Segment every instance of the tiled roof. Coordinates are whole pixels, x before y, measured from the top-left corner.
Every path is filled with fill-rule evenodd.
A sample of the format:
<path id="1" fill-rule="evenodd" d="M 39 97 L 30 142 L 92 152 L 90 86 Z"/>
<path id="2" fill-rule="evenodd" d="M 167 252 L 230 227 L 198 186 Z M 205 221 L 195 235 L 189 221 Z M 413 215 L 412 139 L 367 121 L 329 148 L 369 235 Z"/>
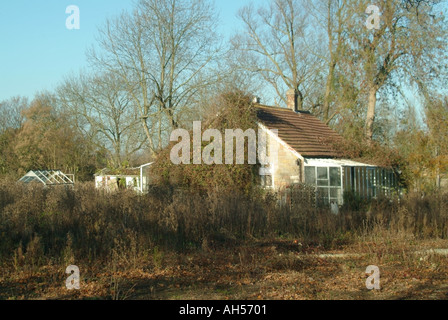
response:
<path id="1" fill-rule="evenodd" d="M 342 139 L 341 136 L 309 112 L 299 112 L 297 113 L 290 109 L 271 107 L 260 105 L 255 105 L 257 112 L 257 116 L 261 123 L 269 129 L 278 129 L 278 136 L 291 147 L 304 157 L 336 158 L 341 155 L 333 146 L 332 141 Z"/>

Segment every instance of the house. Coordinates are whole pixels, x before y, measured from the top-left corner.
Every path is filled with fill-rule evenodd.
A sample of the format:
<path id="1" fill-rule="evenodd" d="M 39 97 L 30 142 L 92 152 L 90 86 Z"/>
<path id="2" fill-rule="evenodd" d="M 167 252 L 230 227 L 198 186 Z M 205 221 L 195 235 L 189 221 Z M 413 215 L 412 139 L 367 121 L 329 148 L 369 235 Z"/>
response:
<path id="1" fill-rule="evenodd" d="M 263 170 L 265 175 L 261 176 L 263 187 L 280 190 L 295 184 L 302 184 L 314 187 L 320 198 L 329 203 L 343 204 L 343 193 L 350 190 L 363 198 L 375 198 L 381 194 L 390 196 L 397 187 L 398 183 L 397 177 L 392 170 L 373 165 L 342 158 L 340 153 L 334 146 L 334 142 L 343 138 L 333 130 L 310 113 L 297 110 L 297 97 L 291 89 L 287 94 L 288 108 L 281 108 L 255 104 L 259 128 L 266 131 L 268 136 L 268 145 L 275 144 L 278 149 L 278 155 L 276 163 L 271 163 Z M 272 130 L 278 130 L 278 134 L 274 134 Z"/>
<path id="2" fill-rule="evenodd" d="M 147 167 L 152 166 L 152 163 L 147 163 L 135 168 L 115 169 L 106 168 L 101 170 L 95 174 L 95 187 L 98 189 L 103 189 L 107 191 L 116 191 L 120 189 L 132 189 L 141 193 L 145 193 L 148 188 L 148 178 L 144 171 Z"/>
<path id="3" fill-rule="evenodd" d="M 61 186 L 59 185 L 74 186 L 74 175 L 70 174 L 65 174 L 59 170 L 31 170 L 22 177 L 19 181 L 26 184 L 35 182 L 40 183 L 46 186 Z"/>

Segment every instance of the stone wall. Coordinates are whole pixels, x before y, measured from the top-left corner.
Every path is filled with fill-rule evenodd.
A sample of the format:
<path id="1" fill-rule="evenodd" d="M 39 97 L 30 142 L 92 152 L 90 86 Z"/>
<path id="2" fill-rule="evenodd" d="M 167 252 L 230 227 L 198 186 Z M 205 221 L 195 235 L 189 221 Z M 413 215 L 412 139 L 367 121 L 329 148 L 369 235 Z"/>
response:
<path id="1" fill-rule="evenodd" d="M 274 185 L 276 189 L 283 188 L 292 183 L 300 183 L 302 178 L 301 169 L 297 162 L 298 157 L 285 147 L 273 139 L 271 138 L 269 142 L 270 144 L 275 143 L 278 147 L 278 163 L 275 167 L 273 177 L 274 181 Z"/>

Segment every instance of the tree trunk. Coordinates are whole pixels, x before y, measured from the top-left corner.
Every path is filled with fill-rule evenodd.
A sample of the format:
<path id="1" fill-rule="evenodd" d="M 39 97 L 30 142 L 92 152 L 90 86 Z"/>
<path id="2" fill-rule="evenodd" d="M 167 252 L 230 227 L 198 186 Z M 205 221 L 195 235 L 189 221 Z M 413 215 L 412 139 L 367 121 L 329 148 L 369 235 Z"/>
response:
<path id="1" fill-rule="evenodd" d="M 371 85 L 369 91 L 369 96 L 367 113 L 366 122 L 365 133 L 365 137 L 369 143 L 371 143 L 373 138 L 373 126 L 375 119 L 375 112 L 377 97 L 376 99 L 377 90 L 375 86 Z"/>
<path id="2" fill-rule="evenodd" d="M 328 50 L 330 54 L 329 73 L 327 79 L 326 88 L 323 106 L 324 120 L 327 123 L 329 119 L 330 99 L 331 92 L 335 67 L 336 65 L 334 57 L 333 49 L 332 18 L 332 0 L 329 0 L 327 3 L 328 12 L 327 10 L 327 26 L 328 46 Z"/>
<path id="3" fill-rule="evenodd" d="M 324 121 L 328 121 L 329 120 L 330 106 L 330 98 L 332 87 L 333 79 L 334 75 L 335 65 L 333 62 L 330 66 L 329 70 L 329 74 L 327 80 L 326 86 L 326 90 L 324 100 L 323 110 L 324 114 Z"/>
<path id="4" fill-rule="evenodd" d="M 145 133 L 148 139 L 150 150 L 150 152 L 152 156 L 155 155 L 154 145 L 152 139 L 150 131 L 147 123 L 145 118 L 142 118 L 142 124 L 144 128 Z"/>
<path id="5" fill-rule="evenodd" d="M 302 93 L 298 88 L 297 91 L 297 109 L 300 111 L 304 110 L 303 109 L 303 100 L 304 98 Z"/>

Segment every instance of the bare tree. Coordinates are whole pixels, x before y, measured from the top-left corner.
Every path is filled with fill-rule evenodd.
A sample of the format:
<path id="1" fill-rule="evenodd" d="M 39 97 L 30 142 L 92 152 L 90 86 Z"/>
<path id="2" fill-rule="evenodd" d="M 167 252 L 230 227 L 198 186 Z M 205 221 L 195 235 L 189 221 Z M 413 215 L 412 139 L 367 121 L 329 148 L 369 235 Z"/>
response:
<path id="1" fill-rule="evenodd" d="M 89 54 L 90 61 L 97 67 L 113 73 L 125 84 L 134 104 L 139 111 L 139 117 L 145 131 L 150 148 L 153 152 L 162 148 L 169 131 L 179 126 L 179 118 L 183 109 L 187 108 L 197 92 L 215 80 L 208 77 L 207 73 L 219 51 L 219 41 L 214 32 L 217 22 L 212 5 L 206 0 L 141 0 L 132 14 L 126 13 L 115 19 L 108 20 L 106 24 L 100 31 L 99 47 L 103 50 L 99 53 L 92 49 Z"/>
<path id="2" fill-rule="evenodd" d="M 16 96 L 18 97 L 13 97 L 7 100 L 0 101 L 0 133 L 2 133 L 9 128 L 16 129 L 20 128 L 24 121 L 24 118 L 22 113 L 28 106 L 28 100 L 26 97 Z"/>
<path id="3" fill-rule="evenodd" d="M 316 87 L 323 65 L 323 60 L 312 52 L 316 50 L 317 39 L 313 39 L 314 29 L 308 22 L 307 15 L 304 9 L 304 1 L 296 0 L 273 0 L 268 8 L 260 7 L 257 11 L 252 4 L 242 8 L 238 14 L 244 25 L 244 32 L 232 38 L 232 46 L 237 53 L 236 59 L 239 63 L 239 69 L 260 77 L 273 89 L 282 102 L 286 104 L 285 92 L 289 89 L 295 90 L 298 96 L 298 109 L 304 109 L 304 101 Z"/>
<path id="4" fill-rule="evenodd" d="M 0 102 L 0 174 L 10 174 L 16 171 L 17 165 L 16 156 L 13 149 L 16 142 L 15 139 L 17 134 L 20 130 L 25 120 L 23 113 L 29 106 L 28 99 L 24 97 L 17 96 Z"/>
<path id="5" fill-rule="evenodd" d="M 347 31 L 345 27 L 349 16 L 347 9 L 347 0 L 308 0 L 306 3 L 307 10 L 314 19 L 310 21 L 315 25 L 316 32 L 320 35 L 319 39 L 323 39 L 321 50 L 313 52 L 319 58 L 323 60 L 325 64 L 325 69 L 324 73 L 325 79 L 325 86 L 322 92 L 322 119 L 328 124 L 334 117 L 340 113 L 342 108 L 346 105 L 346 101 L 341 101 L 345 87 L 341 80 L 341 77 L 347 78 L 347 72 L 341 68 L 341 62 L 347 60 L 346 52 L 347 40 Z"/>
<path id="6" fill-rule="evenodd" d="M 448 96 L 443 97 L 435 97 L 430 100 L 425 107 L 426 120 L 426 124 L 429 130 L 429 147 L 431 150 L 432 156 L 430 157 L 434 169 L 436 185 L 437 189 L 441 187 L 441 181 L 442 175 L 448 174 L 448 125 L 447 127 L 448 119 Z"/>
<path id="7" fill-rule="evenodd" d="M 64 113 L 57 105 L 57 99 L 53 94 L 45 92 L 36 95 L 28 108 L 23 111 L 24 123 L 18 131 L 10 146 L 14 155 L 14 163 L 9 165 L 15 166 L 17 170 L 15 173 L 22 174 L 31 169 L 60 169 L 78 176 L 81 175 L 86 179 L 86 174 L 91 174 L 90 169 L 95 165 L 94 161 L 95 153 L 89 146 L 85 144 L 84 137 L 77 132 L 67 117 L 67 113 Z"/>
<path id="8" fill-rule="evenodd" d="M 113 167 L 121 167 L 125 163 L 129 163 L 133 156 L 142 149 L 146 141 L 143 131 L 138 129 L 139 125 L 138 111 L 133 107 L 132 98 L 121 81 L 112 73 L 88 77 L 83 75 L 78 78 L 67 79 L 58 89 L 59 100 L 65 109 L 70 111 L 70 115 L 79 131 L 91 141 L 96 147 L 109 149 Z"/>

